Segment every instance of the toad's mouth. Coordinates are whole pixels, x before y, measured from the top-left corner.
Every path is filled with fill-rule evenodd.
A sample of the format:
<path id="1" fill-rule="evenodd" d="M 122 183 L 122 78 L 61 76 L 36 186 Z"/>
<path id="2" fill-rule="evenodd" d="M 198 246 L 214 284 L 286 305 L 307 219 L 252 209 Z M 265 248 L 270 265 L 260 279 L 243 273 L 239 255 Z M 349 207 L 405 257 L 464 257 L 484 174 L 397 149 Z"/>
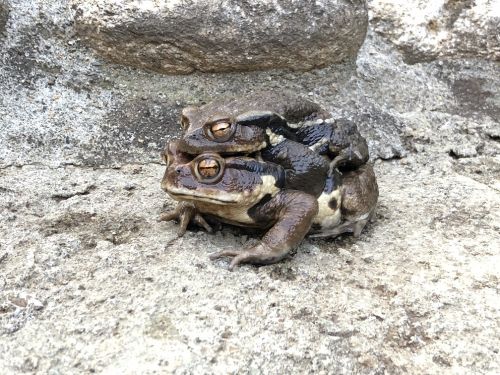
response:
<path id="1" fill-rule="evenodd" d="M 208 152 L 213 152 L 218 153 L 225 156 L 244 156 L 258 152 L 265 148 L 267 145 L 266 140 L 256 144 L 252 143 L 251 144 L 235 142 L 231 144 L 226 143 L 222 149 L 221 148 L 220 143 L 213 144 L 200 144 L 192 142 L 182 139 L 179 143 L 179 151 L 188 154 L 193 155 L 197 155 L 201 153 Z"/>
<path id="2" fill-rule="evenodd" d="M 203 201 L 211 203 L 221 204 L 228 205 L 233 204 L 237 204 L 238 201 L 229 196 L 227 197 L 218 197 L 200 194 L 193 192 L 187 193 L 183 191 L 178 191 L 174 189 L 169 189 L 168 192 L 173 198 L 183 200 L 188 200 Z"/>

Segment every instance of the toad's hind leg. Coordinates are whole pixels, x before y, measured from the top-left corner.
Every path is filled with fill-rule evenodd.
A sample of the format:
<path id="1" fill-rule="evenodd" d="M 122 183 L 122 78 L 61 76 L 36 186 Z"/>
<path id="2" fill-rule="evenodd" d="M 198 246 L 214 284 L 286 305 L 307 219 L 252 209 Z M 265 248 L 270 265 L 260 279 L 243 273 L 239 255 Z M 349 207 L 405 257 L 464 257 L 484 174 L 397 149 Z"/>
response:
<path id="1" fill-rule="evenodd" d="M 316 233 L 310 236 L 311 238 L 334 237 L 344 233 L 352 233 L 355 237 L 359 237 L 363 229 L 373 216 L 378 198 L 378 188 L 375 175 L 371 165 L 365 164 L 356 170 L 344 173 L 341 188 L 341 206 L 340 208 L 343 222 L 335 227 L 322 229 L 320 233 Z"/>
<path id="2" fill-rule="evenodd" d="M 313 234 L 308 237 L 313 238 L 323 238 L 327 237 L 334 238 L 342 234 L 347 233 L 352 233 L 355 238 L 359 237 L 362 231 L 366 225 L 370 220 L 374 212 L 374 209 L 369 215 L 354 221 L 347 221 L 333 228 L 329 229 L 322 230 L 321 232 Z"/>

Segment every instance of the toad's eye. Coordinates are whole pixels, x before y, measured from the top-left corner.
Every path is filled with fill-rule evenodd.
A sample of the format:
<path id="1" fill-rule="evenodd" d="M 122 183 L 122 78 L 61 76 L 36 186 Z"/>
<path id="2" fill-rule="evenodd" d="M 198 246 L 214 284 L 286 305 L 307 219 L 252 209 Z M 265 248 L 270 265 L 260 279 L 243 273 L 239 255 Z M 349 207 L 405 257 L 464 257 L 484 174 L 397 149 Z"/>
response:
<path id="1" fill-rule="evenodd" d="M 211 127 L 211 131 L 215 138 L 220 138 L 226 135 L 231 129 L 231 125 L 227 122 L 220 122 L 222 123 L 217 123 L 212 125 Z"/>
<path id="2" fill-rule="evenodd" d="M 218 142 L 222 142 L 226 141 L 230 139 L 234 132 L 235 127 L 231 122 L 227 120 L 223 120 L 215 123 L 207 124 L 205 129 L 209 137 L 213 140 Z"/>
<path id="3" fill-rule="evenodd" d="M 206 178 L 213 178 L 219 173 L 220 167 L 219 163 L 215 160 L 213 159 L 206 159 L 201 161 L 200 161 L 198 165 L 198 172 L 201 177 Z"/>
<path id="4" fill-rule="evenodd" d="M 223 163 L 222 159 L 218 160 L 215 156 L 202 156 L 196 161 L 195 166 L 195 174 L 198 179 L 203 182 L 212 183 L 217 182 L 220 178 L 222 174 Z"/>

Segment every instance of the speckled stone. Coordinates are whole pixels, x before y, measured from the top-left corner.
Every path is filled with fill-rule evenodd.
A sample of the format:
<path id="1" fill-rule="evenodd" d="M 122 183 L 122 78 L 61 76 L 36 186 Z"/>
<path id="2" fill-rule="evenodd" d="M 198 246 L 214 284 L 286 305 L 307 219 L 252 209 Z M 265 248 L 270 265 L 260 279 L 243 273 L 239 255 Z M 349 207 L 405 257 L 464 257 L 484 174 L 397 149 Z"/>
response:
<path id="1" fill-rule="evenodd" d="M 497 62 L 479 58 L 458 58 L 412 64 L 404 63 L 405 55 L 378 33 L 370 32 L 355 61 L 307 72 L 270 71 L 224 74 L 197 73 L 175 76 L 149 72 L 103 61 L 74 34 L 74 11 L 65 0 L 9 0 L 9 19 L 4 39 L 0 41 L 0 326 L 0 374 L 36 373 L 61 374 L 116 373 L 122 374 L 209 373 L 428 374 L 498 374 L 500 338 L 498 299 L 500 244 L 500 125 L 500 76 Z M 177 224 L 156 222 L 160 212 L 176 205 L 159 187 L 164 167 L 159 164 L 161 147 L 179 130 L 177 119 L 183 105 L 198 105 L 224 95 L 244 95 L 270 89 L 288 89 L 313 100 L 336 116 L 352 119 L 369 142 L 381 195 L 375 219 L 357 240 L 347 235 L 335 240 L 304 241 L 294 255 L 280 263 L 263 267 L 244 266 L 232 273 L 227 271 L 227 259 L 211 263 L 207 254 L 227 248 L 240 248 L 258 235 L 244 234 L 226 226 L 214 235 L 191 230 L 182 238 L 176 238 Z M 457 146 L 475 149 L 478 154 L 456 158 L 449 151 Z"/>
<path id="2" fill-rule="evenodd" d="M 0 37 L 1 37 L 4 30 L 4 28 L 8 18 L 8 5 L 6 0 L 0 0 Z"/>
<path id="3" fill-rule="evenodd" d="M 403 51 L 408 62 L 428 61 L 436 58 L 451 57 L 482 57 L 496 61 L 500 60 L 500 42 L 499 35 L 500 13 L 500 0 L 481 0 L 477 1 L 467 0 L 416 0 L 403 2 L 396 0 L 370 0 L 369 5 L 372 25 L 375 31 L 386 37 Z"/>
<path id="4" fill-rule="evenodd" d="M 155 1 L 134 1 L 76 0 L 72 3 L 77 7 L 76 18 L 76 28 L 86 43 L 106 58 L 118 63 L 166 73 L 185 74 L 195 71 L 220 72 L 262 70 L 276 68 L 288 68 L 294 70 L 307 70 L 325 66 L 355 57 L 365 37 L 367 25 L 367 13 L 365 1 L 329 0 L 317 1 L 277 0 L 221 0 L 215 1 L 203 0 L 181 1 L 177 0 Z"/>

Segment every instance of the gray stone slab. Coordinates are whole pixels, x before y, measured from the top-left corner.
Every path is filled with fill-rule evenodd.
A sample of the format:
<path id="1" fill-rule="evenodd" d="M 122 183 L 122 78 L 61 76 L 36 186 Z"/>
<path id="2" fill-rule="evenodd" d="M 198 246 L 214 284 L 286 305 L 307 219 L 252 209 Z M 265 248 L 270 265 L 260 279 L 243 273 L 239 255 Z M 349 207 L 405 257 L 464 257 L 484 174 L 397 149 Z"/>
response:
<path id="1" fill-rule="evenodd" d="M 167 208 L 175 205 L 158 186 L 163 167 L 156 165 L 132 165 L 117 169 L 30 166 L 0 170 L 0 373 L 86 374 L 239 373 L 274 374 L 315 373 L 355 374 L 407 373 L 414 374 L 498 374 L 499 321 L 498 298 L 498 263 L 500 244 L 500 193 L 492 187 L 475 180 L 478 174 L 464 175 L 465 165 L 456 172 L 447 155 L 426 151 L 408 159 L 375 163 L 381 193 L 376 222 L 369 225 L 358 240 L 346 235 L 336 240 L 304 241 L 295 254 L 280 263 L 260 268 L 246 265 L 230 273 L 227 260 L 209 261 L 208 254 L 228 247 L 243 248 L 249 237 L 227 227 L 213 235 L 189 230 L 183 238 L 176 239 L 177 224 L 156 222 L 162 206 Z M 486 169 L 480 178 L 496 178 Z"/>
<path id="2" fill-rule="evenodd" d="M 367 13 L 365 0 L 348 1 L 344 0 L 304 1 L 288 0 L 255 0 L 245 1 L 229 0 L 219 1 L 199 0 L 185 1 L 171 0 L 158 2 L 148 1 L 114 2 L 103 0 L 76 0 L 72 2 L 77 8 L 75 22 L 79 35 L 101 55 L 117 63 L 166 73 L 183 74 L 195 71 L 214 72 L 247 71 L 280 68 L 299 70 L 309 70 L 354 58 L 365 37 L 367 25 Z"/>
<path id="3" fill-rule="evenodd" d="M 438 0 L 434 1 L 416 0 L 403 2 L 396 0 L 370 0 L 370 6 L 373 29 L 395 44 L 404 54 L 405 60 L 411 63 L 422 61 L 428 61 L 438 58 L 480 57 L 500 61 L 500 43 L 499 34 L 500 17 L 498 1 L 492 0 L 477 1 L 467 0 Z"/>
<path id="4" fill-rule="evenodd" d="M 498 63 L 476 58 L 454 58 L 415 64 L 404 63 L 407 57 L 378 33 L 370 32 L 355 61 L 299 74 L 280 70 L 232 74 L 196 74 L 172 77 L 107 63 L 86 47 L 73 30 L 74 12 L 65 0 L 10 0 L 9 21 L 0 48 L 0 374 L 22 373 L 77 374 L 100 373 L 198 373 L 473 374 L 499 374 L 498 260 L 500 256 L 499 138 L 500 76 Z M 368 140 L 380 189 L 376 219 L 357 240 L 347 235 L 332 241 L 304 241 L 294 254 L 281 263 L 264 267 L 244 266 L 230 274 L 226 259 L 211 263 L 207 254 L 229 247 L 242 248 L 251 235 L 227 227 L 213 235 L 191 230 L 181 239 L 176 238 L 176 223 L 157 223 L 158 214 L 176 205 L 158 186 L 164 169 L 158 155 L 165 142 L 178 133 L 177 117 L 182 106 L 210 100 L 219 95 L 242 94 L 264 90 L 290 90 L 317 101 L 334 115 L 354 119 Z"/>
<path id="5" fill-rule="evenodd" d="M 4 28 L 8 18 L 8 5 L 6 0 L 0 0 L 0 36 L 1 38 L 4 31 Z"/>

